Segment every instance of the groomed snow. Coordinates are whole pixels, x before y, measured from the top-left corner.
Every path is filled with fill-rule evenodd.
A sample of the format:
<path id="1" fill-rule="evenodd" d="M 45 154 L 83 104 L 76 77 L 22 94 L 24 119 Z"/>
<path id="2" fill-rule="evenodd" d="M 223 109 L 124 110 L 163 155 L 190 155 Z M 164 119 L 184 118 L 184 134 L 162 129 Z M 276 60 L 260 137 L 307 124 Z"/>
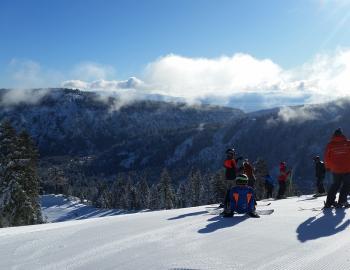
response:
<path id="1" fill-rule="evenodd" d="M 128 213 L 126 211 L 114 209 L 101 209 L 80 203 L 79 199 L 75 197 L 67 197 L 63 195 L 57 195 L 52 194 L 41 196 L 41 202 L 43 217 L 46 222 L 59 222 L 71 220 L 77 220 L 100 217 L 109 216 Z"/>
<path id="2" fill-rule="evenodd" d="M 350 269 L 350 209 L 342 210 L 313 211 L 312 208 L 322 206 L 324 197 L 314 199 L 309 196 L 275 201 L 269 206 L 259 206 L 260 209 L 276 209 L 274 214 L 256 219 L 239 216 L 225 219 L 217 215 L 217 210 L 212 206 L 208 206 L 121 215 L 32 226 L 0 229 L 0 269 L 170 269 L 313 269 L 317 270 Z"/>

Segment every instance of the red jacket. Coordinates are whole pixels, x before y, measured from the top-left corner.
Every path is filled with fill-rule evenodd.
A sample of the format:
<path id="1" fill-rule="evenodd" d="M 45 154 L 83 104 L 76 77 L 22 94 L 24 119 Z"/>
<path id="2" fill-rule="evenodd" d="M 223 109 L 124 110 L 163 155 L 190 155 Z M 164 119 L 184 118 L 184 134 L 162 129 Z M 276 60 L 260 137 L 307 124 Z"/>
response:
<path id="1" fill-rule="evenodd" d="M 237 166 L 236 161 L 233 159 L 226 159 L 224 162 L 224 166 L 226 170 L 225 171 L 226 180 L 234 180 L 236 178 L 236 174 Z"/>
<path id="2" fill-rule="evenodd" d="M 335 135 L 337 136 L 333 136 L 331 140 L 328 144 L 325 151 L 325 165 L 327 169 L 334 173 L 350 173 L 350 141 L 343 135 Z"/>
<path id="3" fill-rule="evenodd" d="M 284 164 L 280 164 L 280 173 L 278 177 L 278 181 L 285 182 L 286 182 L 290 173 L 290 171 L 287 171 L 286 165 Z"/>
<path id="4" fill-rule="evenodd" d="M 254 176 L 254 169 L 250 163 L 246 162 L 244 162 L 243 165 L 243 170 L 244 174 L 246 174 L 248 178 L 253 178 Z"/>

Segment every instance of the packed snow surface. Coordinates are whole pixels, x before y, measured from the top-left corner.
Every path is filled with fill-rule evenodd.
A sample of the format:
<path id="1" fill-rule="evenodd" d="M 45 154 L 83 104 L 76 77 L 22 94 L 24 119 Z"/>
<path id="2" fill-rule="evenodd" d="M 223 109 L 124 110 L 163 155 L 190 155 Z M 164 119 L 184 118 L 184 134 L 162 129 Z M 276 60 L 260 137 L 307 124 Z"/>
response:
<path id="1" fill-rule="evenodd" d="M 331 209 L 324 211 L 319 211 L 325 197 L 315 198 L 308 196 L 275 201 L 268 206 L 263 206 L 266 202 L 259 202 L 258 209 L 275 209 L 274 214 L 256 219 L 240 215 L 222 219 L 214 205 L 172 210 L 157 211 L 62 222 L 31 226 L 0 229 L 0 269 L 169 269 L 306 269 L 329 270 L 350 269 L 350 209 Z M 66 211 L 63 215 L 68 216 Z"/>
<path id="2" fill-rule="evenodd" d="M 101 209 L 97 208 L 81 203 L 79 199 L 75 197 L 67 197 L 63 195 L 55 195 L 51 194 L 41 196 L 41 202 L 43 217 L 46 222 L 58 222 L 72 220 L 78 220 L 99 217 L 109 216 L 126 213 L 126 211 L 113 209 Z"/>

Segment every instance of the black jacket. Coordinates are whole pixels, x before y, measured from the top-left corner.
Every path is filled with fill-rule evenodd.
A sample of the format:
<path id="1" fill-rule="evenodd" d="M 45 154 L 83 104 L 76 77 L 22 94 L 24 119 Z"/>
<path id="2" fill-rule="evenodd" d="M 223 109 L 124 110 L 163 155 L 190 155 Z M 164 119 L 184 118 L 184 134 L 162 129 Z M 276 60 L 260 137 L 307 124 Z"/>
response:
<path id="1" fill-rule="evenodd" d="M 315 163 L 315 174 L 317 178 L 324 178 L 325 176 L 326 171 L 325 166 L 323 162 L 324 161 L 319 161 Z"/>

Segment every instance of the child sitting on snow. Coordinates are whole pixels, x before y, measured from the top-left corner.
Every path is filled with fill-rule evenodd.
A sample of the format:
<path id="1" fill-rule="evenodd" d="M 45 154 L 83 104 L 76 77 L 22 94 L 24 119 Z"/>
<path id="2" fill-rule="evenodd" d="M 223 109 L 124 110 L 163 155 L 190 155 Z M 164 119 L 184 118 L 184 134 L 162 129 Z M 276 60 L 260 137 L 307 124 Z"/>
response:
<path id="1" fill-rule="evenodd" d="M 259 218 L 260 216 L 256 213 L 255 204 L 255 196 L 254 189 L 248 185 L 248 178 L 245 174 L 241 174 L 236 177 L 235 182 L 236 180 L 236 186 L 231 188 L 229 195 L 230 202 L 228 206 L 225 207 L 224 212 L 224 217 L 232 217 L 235 212 L 241 214 L 245 213 L 252 217 Z"/>

